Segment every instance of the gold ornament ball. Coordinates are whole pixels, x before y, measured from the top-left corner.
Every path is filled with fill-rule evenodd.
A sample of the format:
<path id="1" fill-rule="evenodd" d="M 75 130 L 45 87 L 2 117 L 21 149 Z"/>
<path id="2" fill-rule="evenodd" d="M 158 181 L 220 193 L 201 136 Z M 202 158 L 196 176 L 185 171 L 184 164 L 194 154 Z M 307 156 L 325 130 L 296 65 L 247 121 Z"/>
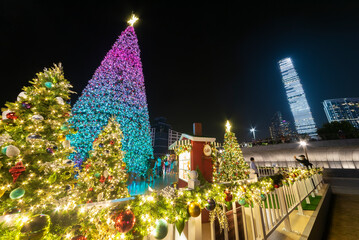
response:
<path id="1" fill-rule="evenodd" d="M 65 141 L 66 140 L 66 136 L 62 134 L 58 136 L 58 140 L 61 141 Z"/>
<path id="2" fill-rule="evenodd" d="M 188 213 L 189 213 L 191 217 L 198 217 L 201 213 L 201 211 L 200 204 L 196 202 L 191 202 L 188 207 Z"/>

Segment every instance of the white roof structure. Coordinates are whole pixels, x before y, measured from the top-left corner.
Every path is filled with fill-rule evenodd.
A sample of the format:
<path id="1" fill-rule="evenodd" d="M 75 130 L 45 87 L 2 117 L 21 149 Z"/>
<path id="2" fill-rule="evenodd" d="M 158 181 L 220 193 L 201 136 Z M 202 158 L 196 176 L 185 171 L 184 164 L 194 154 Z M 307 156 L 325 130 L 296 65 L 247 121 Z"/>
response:
<path id="1" fill-rule="evenodd" d="M 211 142 L 211 143 L 216 141 L 216 138 L 206 137 L 193 136 L 191 135 L 186 134 L 182 134 L 179 140 L 175 142 L 169 146 L 169 150 L 173 150 L 175 146 L 179 145 L 183 145 L 178 143 L 182 141 L 183 143 L 184 144 L 186 140 L 196 141 L 201 142 Z"/>

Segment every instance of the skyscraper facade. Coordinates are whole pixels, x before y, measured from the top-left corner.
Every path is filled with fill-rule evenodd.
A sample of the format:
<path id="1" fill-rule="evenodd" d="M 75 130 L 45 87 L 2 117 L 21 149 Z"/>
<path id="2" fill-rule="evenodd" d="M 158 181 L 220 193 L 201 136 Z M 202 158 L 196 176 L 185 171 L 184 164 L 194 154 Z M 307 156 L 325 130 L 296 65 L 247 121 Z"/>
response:
<path id="1" fill-rule="evenodd" d="M 329 122 L 338 121 L 347 121 L 351 123 L 354 127 L 359 128 L 359 98 L 338 98 L 340 99 L 336 99 L 324 100 L 323 104 L 326 115 Z"/>
<path id="2" fill-rule="evenodd" d="M 279 65 L 282 76 L 282 80 L 286 91 L 287 97 L 293 116 L 295 124 L 296 129 L 299 134 L 306 134 L 313 138 L 318 138 L 317 129 L 309 106 L 299 77 L 296 71 L 292 62 L 291 58 L 286 58 L 279 61 Z"/>

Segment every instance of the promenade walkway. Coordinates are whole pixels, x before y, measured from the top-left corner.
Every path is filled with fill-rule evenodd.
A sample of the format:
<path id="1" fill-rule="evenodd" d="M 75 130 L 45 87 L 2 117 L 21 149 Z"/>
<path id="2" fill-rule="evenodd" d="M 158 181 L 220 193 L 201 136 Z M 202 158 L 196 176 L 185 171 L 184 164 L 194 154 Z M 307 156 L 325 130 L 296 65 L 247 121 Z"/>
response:
<path id="1" fill-rule="evenodd" d="M 358 174 L 358 178 L 333 177 L 325 178 L 325 181 L 331 185 L 333 192 L 330 216 L 327 223 L 327 234 L 323 239 L 332 240 L 355 240 L 359 239 L 359 171 Z"/>

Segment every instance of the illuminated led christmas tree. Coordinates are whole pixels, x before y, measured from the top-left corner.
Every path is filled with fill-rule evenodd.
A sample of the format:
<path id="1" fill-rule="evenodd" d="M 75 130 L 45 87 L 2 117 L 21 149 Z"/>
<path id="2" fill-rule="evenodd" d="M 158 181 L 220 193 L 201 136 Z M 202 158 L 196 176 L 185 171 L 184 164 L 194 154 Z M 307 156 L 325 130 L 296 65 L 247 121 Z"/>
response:
<path id="1" fill-rule="evenodd" d="M 79 180 L 78 184 L 79 192 L 84 195 L 81 199 L 86 202 L 104 201 L 122 198 L 129 196 L 127 186 L 127 174 L 125 168 L 126 164 L 122 160 L 125 154 L 122 150 L 121 140 L 123 136 L 120 125 L 115 118 L 110 118 L 108 124 L 93 143 L 93 151 L 91 151 L 89 159 L 83 164 L 83 168 L 79 176 Z"/>
<path id="2" fill-rule="evenodd" d="M 7 212 L 22 211 L 20 212 L 44 213 L 50 211 L 54 211 L 55 207 L 75 207 L 76 199 L 71 196 L 74 182 L 74 169 L 71 161 L 67 159 L 72 150 L 66 137 L 70 132 L 67 122 L 71 106 L 67 103 L 72 87 L 65 78 L 61 66 L 55 66 L 40 73 L 31 81 L 32 85 L 24 88 L 18 97 L 16 102 L 6 102 L 6 108 L 2 113 L 2 118 L 0 124 L 0 143 L 2 155 L 0 157 L 0 184 L 1 210 Z"/>
<path id="3" fill-rule="evenodd" d="M 70 157 L 80 166 L 82 162 L 88 158 L 88 153 L 92 148 L 92 143 L 99 134 L 108 121 L 111 116 L 115 116 L 121 127 L 124 137 L 122 143 L 123 149 L 125 156 L 124 160 L 129 171 L 138 173 L 142 175 L 146 173 L 147 168 L 146 161 L 153 155 L 153 151 L 151 141 L 149 119 L 142 66 L 138 41 L 133 26 L 133 22 L 129 20 L 130 24 L 121 34 L 98 68 L 72 109 L 73 116 L 69 121 L 77 131 L 77 133 L 69 137 L 76 152 Z"/>
<path id="4" fill-rule="evenodd" d="M 234 133 L 230 131 L 231 126 L 228 120 L 226 126 L 226 131 L 224 137 L 224 142 L 223 147 L 224 149 L 221 155 L 221 162 L 217 173 L 214 174 L 214 181 L 219 182 L 229 182 L 247 178 L 249 173 L 249 168 L 248 164 L 244 160 L 243 155 L 236 138 Z"/>

